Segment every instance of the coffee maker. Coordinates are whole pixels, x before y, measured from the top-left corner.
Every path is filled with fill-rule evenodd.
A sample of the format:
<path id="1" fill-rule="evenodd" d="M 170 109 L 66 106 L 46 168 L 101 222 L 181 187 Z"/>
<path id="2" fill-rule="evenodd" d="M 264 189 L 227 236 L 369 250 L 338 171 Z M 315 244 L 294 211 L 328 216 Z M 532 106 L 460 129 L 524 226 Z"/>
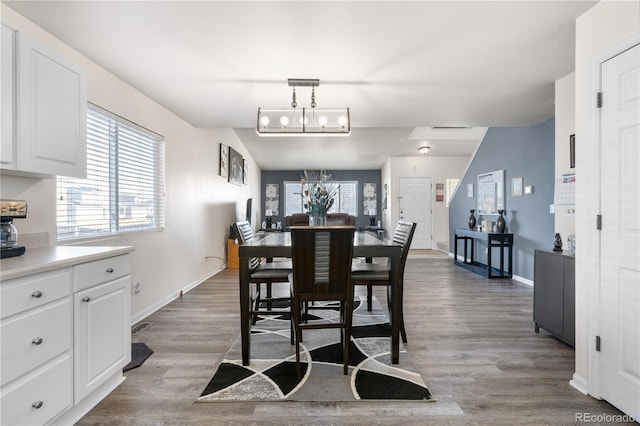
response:
<path id="1" fill-rule="evenodd" d="M 13 224 L 13 219 L 21 219 L 27 217 L 27 203 L 23 200 L 0 200 L 0 258 L 5 258 L 19 256 L 25 253 L 26 249 L 24 246 L 18 246 L 18 234 L 17 230 Z"/>

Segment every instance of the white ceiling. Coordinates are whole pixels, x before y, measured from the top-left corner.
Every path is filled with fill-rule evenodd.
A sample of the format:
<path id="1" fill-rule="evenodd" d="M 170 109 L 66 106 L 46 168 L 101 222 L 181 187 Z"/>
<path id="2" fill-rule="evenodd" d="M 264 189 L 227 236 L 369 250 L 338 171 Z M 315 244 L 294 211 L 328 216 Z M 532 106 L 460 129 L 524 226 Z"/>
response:
<path id="1" fill-rule="evenodd" d="M 216 128 L 232 126 L 262 169 L 343 168 L 366 169 L 379 168 L 389 156 L 419 155 L 416 148 L 425 143 L 420 136 L 410 137 L 415 128 L 462 126 L 466 127 L 523 126 L 538 123 L 554 116 L 554 81 L 573 71 L 575 19 L 596 2 L 588 1 L 255 1 L 2 1 L 7 5 L 197 127 Z M 349 138 L 259 138 L 254 131 L 257 107 L 287 107 L 292 99 L 286 78 L 320 78 L 316 94 L 318 108 L 350 107 L 353 132 Z M 431 146 L 429 156 L 470 155 L 478 142 L 441 131 L 426 143 Z M 298 106 L 308 106 L 310 94 L 307 88 L 298 88 Z"/>

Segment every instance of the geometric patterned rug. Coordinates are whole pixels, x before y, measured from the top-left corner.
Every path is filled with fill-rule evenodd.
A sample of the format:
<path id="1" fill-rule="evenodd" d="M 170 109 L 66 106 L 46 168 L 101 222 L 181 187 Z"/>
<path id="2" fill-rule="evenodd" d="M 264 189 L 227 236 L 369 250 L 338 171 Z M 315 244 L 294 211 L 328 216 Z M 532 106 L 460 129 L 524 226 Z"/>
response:
<path id="1" fill-rule="evenodd" d="M 386 310 L 374 299 L 372 312 L 367 312 L 364 296 L 356 296 L 354 311 L 350 351 L 349 374 L 344 376 L 342 365 L 342 352 L 339 329 L 303 330 L 304 340 L 301 344 L 302 379 L 297 379 L 295 359 L 295 346 L 290 344 L 290 324 L 288 315 L 260 317 L 251 330 L 251 361 L 249 366 L 243 366 L 241 359 L 241 341 L 239 336 L 233 343 L 197 402 L 236 401 L 344 401 L 369 400 L 433 401 L 431 394 L 401 341 L 399 364 L 390 364 L 390 327 Z M 337 319 L 339 313 L 335 310 L 310 310 L 310 321 Z"/>

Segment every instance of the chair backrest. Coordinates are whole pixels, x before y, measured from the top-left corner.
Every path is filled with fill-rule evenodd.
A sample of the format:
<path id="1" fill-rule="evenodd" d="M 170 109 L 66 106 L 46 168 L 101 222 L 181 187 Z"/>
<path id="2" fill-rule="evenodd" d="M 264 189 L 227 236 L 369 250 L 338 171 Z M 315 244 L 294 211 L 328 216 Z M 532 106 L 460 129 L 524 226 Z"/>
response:
<path id="1" fill-rule="evenodd" d="M 394 232 L 393 238 L 392 238 L 394 242 L 400 244 L 402 247 L 401 259 L 400 266 L 401 264 L 400 276 L 403 276 L 405 264 L 413 237 L 417 225 L 416 223 L 402 220 L 400 220 L 397 225 Z"/>
<path id="2" fill-rule="evenodd" d="M 235 223 L 234 222 L 235 232 L 238 237 L 240 244 L 244 244 L 249 242 L 254 239 L 254 235 L 250 223 L 247 221 L 240 221 Z M 251 270 L 255 269 L 259 266 L 260 262 L 260 258 L 251 258 L 249 262 L 249 266 Z"/>
<path id="3" fill-rule="evenodd" d="M 295 213 L 290 216 L 286 217 L 288 218 L 287 225 L 290 226 L 302 226 L 309 225 L 309 215 L 305 213 Z"/>
<path id="4" fill-rule="evenodd" d="M 303 226 L 291 228 L 291 235 L 294 291 L 298 300 L 344 300 L 353 296 L 353 287 L 351 283 L 351 265 L 353 254 L 353 245 L 355 226 Z"/>
<path id="5" fill-rule="evenodd" d="M 326 225 L 338 225 L 355 226 L 355 217 L 346 213 L 328 213 L 326 216 Z"/>

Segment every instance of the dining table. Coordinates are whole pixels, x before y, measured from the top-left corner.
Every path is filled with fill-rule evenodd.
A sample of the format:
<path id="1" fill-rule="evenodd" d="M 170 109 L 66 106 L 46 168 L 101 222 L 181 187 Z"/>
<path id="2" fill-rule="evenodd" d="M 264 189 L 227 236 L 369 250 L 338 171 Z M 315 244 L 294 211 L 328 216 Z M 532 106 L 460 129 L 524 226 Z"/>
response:
<path id="1" fill-rule="evenodd" d="M 284 232 L 256 233 L 255 238 L 247 243 L 240 245 L 238 249 L 239 267 L 242 364 L 246 366 L 250 365 L 251 304 L 250 273 L 249 262 L 252 257 L 267 258 L 281 257 L 292 258 L 291 235 L 289 231 Z M 390 321 L 391 328 L 390 351 L 392 364 L 399 364 L 399 351 L 402 298 L 402 288 L 399 273 L 401 258 L 402 246 L 373 232 L 365 231 L 355 231 L 354 238 L 353 256 L 362 258 L 385 257 L 390 259 L 391 304 Z"/>

